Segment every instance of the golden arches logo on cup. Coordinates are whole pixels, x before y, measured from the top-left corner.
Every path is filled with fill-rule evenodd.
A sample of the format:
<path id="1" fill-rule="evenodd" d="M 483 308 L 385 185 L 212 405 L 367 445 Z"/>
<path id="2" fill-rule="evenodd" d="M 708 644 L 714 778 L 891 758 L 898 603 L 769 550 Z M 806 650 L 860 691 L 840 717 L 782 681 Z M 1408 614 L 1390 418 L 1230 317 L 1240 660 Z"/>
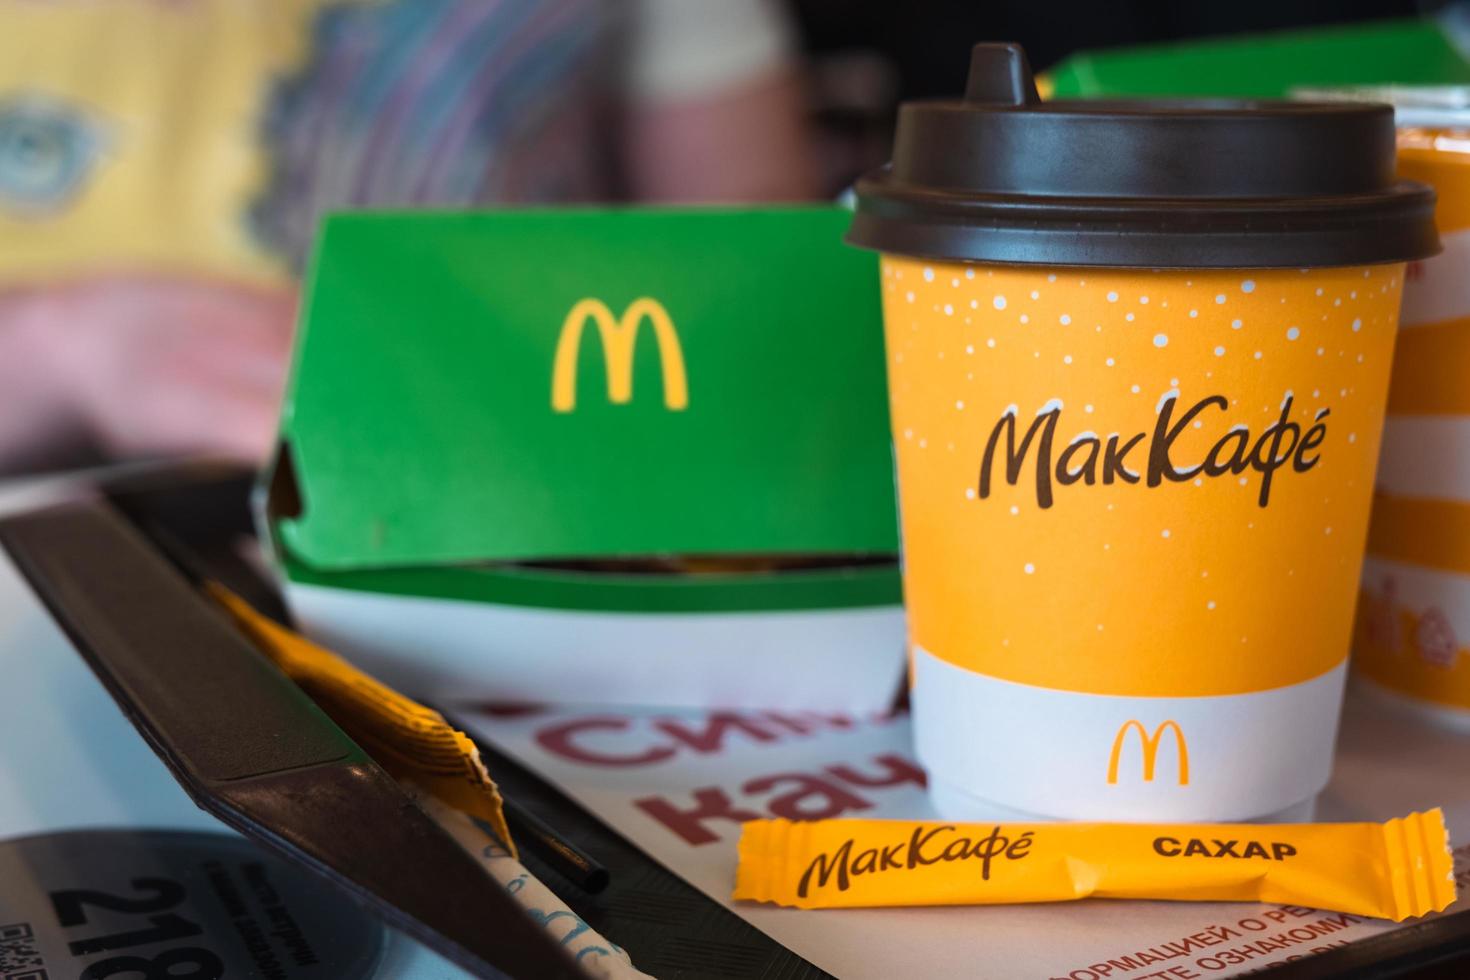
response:
<path id="1" fill-rule="evenodd" d="M 1119 768 L 1124 746 L 1130 732 L 1137 731 L 1141 750 L 1141 774 L 1144 782 L 1154 782 L 1158 751 L 1165 731 L 1173 733 L 1177 754 L 1177 779 L 1180 786 L 1189 785 L 1189 758 L 1186 738 L 1179 724 L 1171 718 L 1162 722 L 1150 734 L 1142 722 L 1136 719 L 1129 719 L 1119 728 L 1112 744 L 1107 775 L 1107 784 L 1116 785 L 1119 781 Z"/>
<path id="2" fill-rule="evenodd" d="M 618 318 L 601 299 L 585 298 L 576 302 L 563 320 L 553 361 L 551 406 L 557 413 L 569 413 L 575 410 L 578 356 L 584 328 L 589 319 L 594 323 L 603 348 L 606 365 L 608 400 L 614 404 L 626 404 L 632 401 L 633 371 L 638 333 L 645 318 L 653 328 L 662 370 L 665 407 L 671 411 L 683 411 L 688 405 L 687 375 L 681 346 L 673 320 L 659 300 L 642 296 L 632 302 Z"/>

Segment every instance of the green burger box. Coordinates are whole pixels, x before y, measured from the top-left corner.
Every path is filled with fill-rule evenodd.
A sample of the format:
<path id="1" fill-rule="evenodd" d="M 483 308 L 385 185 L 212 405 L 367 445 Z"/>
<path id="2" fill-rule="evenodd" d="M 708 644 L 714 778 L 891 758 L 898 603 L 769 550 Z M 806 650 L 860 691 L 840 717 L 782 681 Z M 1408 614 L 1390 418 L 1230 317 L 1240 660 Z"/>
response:
<path id="1" fill-rule="evenodd" d="M 446 214 L 356 213 L 327 219 L 309 277 L 276 456 L 261 493 L 261 520 L 294 614 L 306 632 L 404 689 L 429 698 L 863 711 L 887 707 L 901 682 L 904 640 L 894 492 L 876 269 L 872 256 L 841 244 L 849 214 L 836 207 L 772 209 L 526 210 Z"/>

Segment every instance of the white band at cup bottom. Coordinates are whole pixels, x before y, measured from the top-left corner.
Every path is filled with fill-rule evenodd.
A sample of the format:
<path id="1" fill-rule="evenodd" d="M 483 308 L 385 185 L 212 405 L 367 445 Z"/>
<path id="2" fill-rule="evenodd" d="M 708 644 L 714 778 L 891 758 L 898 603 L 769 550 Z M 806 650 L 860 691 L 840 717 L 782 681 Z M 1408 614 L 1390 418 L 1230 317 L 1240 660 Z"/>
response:
<path id="1" fill-rule="evenodd" d="M 948 817 L 964 818 L 953 810 L 964 797 L 1041 817 L 1120 821 L 1238 821 L 1286 810 L 1318 794 L 1330 776 L 1346 668 L 1345 662 L 1311 680 L 1270 690 L 1236 695 L 1184 697 L 1128 697 L 1055 690 L 1007 681 L 959 668 L 916 646 L 912 695 L 916 752 L 938 788 L 934 801 Z"/>

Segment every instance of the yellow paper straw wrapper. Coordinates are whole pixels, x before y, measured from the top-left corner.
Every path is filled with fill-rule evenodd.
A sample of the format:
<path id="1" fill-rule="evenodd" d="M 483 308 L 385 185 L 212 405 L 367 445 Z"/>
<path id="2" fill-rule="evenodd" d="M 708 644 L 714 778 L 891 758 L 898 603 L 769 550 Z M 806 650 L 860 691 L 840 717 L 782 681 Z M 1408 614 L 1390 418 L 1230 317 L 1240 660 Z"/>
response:
<path id="1" fill-rule="evenodd" d="M 1383 823 L 1159 825 L 1090 823 L 978 824 L 842 819 L 807 822 L 757 820 L 743 825 L 734 898 L 802 908 L 1031 903 L 1094 898 L 1197 901 L 1254 901 L 1297 905 L 1397 921 L 1446 909 L 1456 898 L 1449 842 L 1440 808 Z"/>

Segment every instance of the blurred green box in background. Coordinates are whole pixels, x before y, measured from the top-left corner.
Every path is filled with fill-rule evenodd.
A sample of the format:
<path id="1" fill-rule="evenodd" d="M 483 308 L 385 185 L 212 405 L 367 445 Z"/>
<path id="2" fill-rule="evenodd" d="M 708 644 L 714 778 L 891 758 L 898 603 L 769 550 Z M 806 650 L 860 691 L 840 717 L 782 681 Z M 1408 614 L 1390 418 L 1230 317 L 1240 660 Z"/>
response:
<path id="1" fill-rule="evenodd" d="M 1162 44 L 1080 53 L 1067 58 L 1045 73 L 1040 85 L 1046 98 L 1085 98 L 1119 96 L 1169 96 L 1283 98 L 1295 87 L 1335 87 L 1374 84 L 1470 84 L 1470 68 L 1443 25 L 1434 20 L 1407 19 Z"/>
<path id="2" fill-rule="evenodd" d="M 461 214 L 352 214 L 327 220 L 311 273 L 264 517 L 294 610 L 307 631 L 410 690 L 433 697 L 868 710 L 888 704 L 902 672 L 903 629 L 876 261 L 841 244 L 848 212 L 822 207 L 743 210 L 515 210 Z"/>

